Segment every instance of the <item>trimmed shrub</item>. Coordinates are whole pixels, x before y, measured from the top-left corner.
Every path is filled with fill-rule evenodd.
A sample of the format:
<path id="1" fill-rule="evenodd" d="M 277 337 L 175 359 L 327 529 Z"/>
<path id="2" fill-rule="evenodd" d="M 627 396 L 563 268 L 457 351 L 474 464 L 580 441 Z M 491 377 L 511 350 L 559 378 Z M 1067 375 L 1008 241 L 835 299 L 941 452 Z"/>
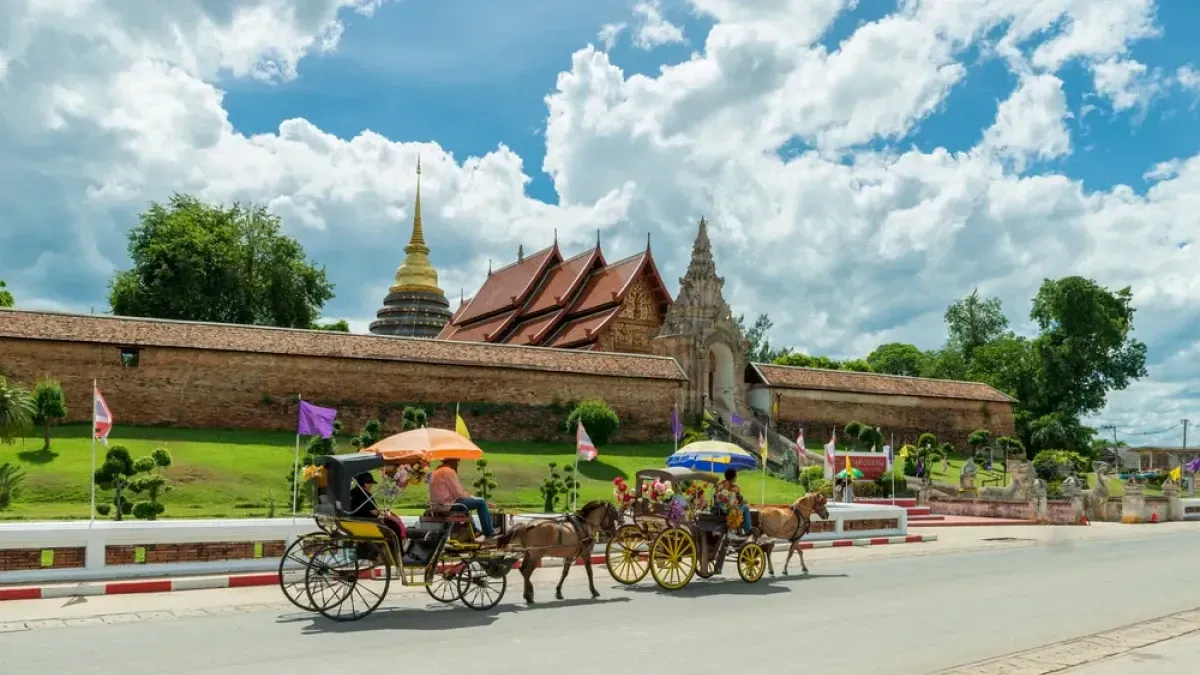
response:
<path id="1" fill-rule="evenodd" d="M 591 440 L 598 446 L 606 444 L 619 427 L 619 418 L 615 411 L 602 399 L 581 401 L 568 416 L 564 425 L 565 431 L 570 434 L 576 434 L 576 425 L 581 422 Z"/>

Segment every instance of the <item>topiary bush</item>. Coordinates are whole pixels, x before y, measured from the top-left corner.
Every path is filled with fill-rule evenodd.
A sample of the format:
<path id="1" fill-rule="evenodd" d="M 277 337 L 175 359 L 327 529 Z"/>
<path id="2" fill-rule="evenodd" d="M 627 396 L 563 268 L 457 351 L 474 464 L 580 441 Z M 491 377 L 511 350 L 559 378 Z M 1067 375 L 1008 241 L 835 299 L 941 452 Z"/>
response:
<path id="1" fill-rule="evenodd" d="M 804 492 L 817 492 L 817 484 L 824 479 L 824 467 L 820 465 L 814 465 L 804 468 L 799 474 L 798 480 Z"/>
<path id="2" fill-rule="evenodd" d="M 1090 465 L 1088 459 L 1078 453 L 1071 451 L 1050 449 L 1038 452 L 1033 459 L 1033 466 L 1037 476 L 1049 484 L 1055 482 L 1061 483 L 1062 480 L 1073 473 L 1082 478 L 1090 471 Z"/>
<path id="3" fill-rule="evenodd" d="M 903 465 L 893 464 L 892 470 L 883 474 L 875 480 L 875 484 L 880 497 L 893 497 L 898 495 L 893 493 L 893 476 L 896 493 L 907 492 L 907 485 L 905 472 Z"/>
<path id="4" fill-rule="evenodd" d="M 581 401 L 571 412 L 565 420 L 564 429 L 571 434 L 576 433 L 577 424 L 581 422 L 591 440 L 598 446 L 606 444 L 617 430 L 620 422 L 617 414 L 603 399 Z"/>

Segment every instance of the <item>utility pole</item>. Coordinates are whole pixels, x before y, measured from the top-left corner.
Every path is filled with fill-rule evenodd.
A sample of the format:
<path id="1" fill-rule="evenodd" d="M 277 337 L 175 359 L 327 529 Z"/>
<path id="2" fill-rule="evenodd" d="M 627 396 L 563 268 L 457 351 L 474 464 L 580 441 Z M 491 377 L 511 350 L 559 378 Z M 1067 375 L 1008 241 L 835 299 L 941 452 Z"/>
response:
<path id="1" fill-rule="evenodd" d="M 1120 468 L 1120 457 L 1118 445 L 1117 432 L 1115 425 L 1101 425 L 1099 429 L 1111 431 L 1113 436 L 1113 452 L 1116 459 L 1115 466 L 1113 466 L 1113 470 L 1119 472 Z"/>
<path id="2" fill-rule="evenodd" d="M 1183 428 L 1182 445 L 1180 459 L 1180 475 L 1181 483 L 1183 480 L 1183 467 L 1186 462 L 1187 440 L 1187 435 L 1188 427 L 1190 423 L 1190 419 L 1183 419 L 1181 421 Z M 1189 484 L 1189 494 L 1194 496 L 1194 486 L 1195 478 L 1193 477 Z"/>

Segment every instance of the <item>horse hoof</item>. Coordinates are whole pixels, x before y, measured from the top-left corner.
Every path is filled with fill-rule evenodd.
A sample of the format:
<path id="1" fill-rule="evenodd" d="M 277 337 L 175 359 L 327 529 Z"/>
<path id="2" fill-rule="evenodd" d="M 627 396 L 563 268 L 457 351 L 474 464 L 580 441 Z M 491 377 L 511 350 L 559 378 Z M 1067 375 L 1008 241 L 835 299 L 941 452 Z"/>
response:
<path id="1" fill-rule="evenodd" d="M 590 596 L 594 599 L 598 599 L 600 596 L 601 595 L 597 592 L 593 592 Z"/>
<path id="2" fill-rule="evenodd" d="M 557 593 L 556 595 L 556 599 L 562 601 L 560 600 L 564 600 L 564 596 L 560 593 Z"/>

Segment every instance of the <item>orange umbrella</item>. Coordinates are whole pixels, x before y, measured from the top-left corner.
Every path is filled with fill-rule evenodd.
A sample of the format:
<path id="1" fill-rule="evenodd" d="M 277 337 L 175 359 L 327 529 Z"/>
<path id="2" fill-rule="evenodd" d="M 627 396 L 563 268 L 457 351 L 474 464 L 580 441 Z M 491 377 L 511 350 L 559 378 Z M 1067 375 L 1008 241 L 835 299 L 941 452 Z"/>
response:
<path id="1" fill-rule="evenodd" d="M 409 460 L 423 459 L 428 462 L 451 459 L 462 460 L 473 460 L 483 456 L 483 451 L 470 440 L 451 430 L 432 428 L 422 428 L 397 434 L 381 440 L 362 451 L 380 455 L 385 461 L 398 462 Z"/>

